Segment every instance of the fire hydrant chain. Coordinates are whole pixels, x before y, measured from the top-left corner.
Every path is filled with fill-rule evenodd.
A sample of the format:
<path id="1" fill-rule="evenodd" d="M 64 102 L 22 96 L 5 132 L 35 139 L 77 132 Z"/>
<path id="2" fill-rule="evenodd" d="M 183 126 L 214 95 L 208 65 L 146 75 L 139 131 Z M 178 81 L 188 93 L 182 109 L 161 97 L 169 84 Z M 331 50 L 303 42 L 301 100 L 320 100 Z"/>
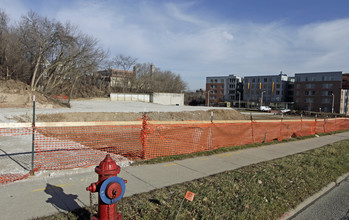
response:
<path id="1" fill-rule="evenodd" d="M 90 209 L 91 215 L 93 212 L 93 204 L 92 197 L 92 193 L 90 190 Z"/>

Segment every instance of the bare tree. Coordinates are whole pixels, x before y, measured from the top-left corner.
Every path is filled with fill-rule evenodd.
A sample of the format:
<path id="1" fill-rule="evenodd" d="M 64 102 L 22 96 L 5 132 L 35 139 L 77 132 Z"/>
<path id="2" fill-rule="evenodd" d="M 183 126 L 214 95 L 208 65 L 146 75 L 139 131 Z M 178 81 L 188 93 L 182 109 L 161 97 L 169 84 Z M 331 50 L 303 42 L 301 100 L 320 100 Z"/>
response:
<path id="1" fill-rule="evenodd" d="M 98 42 L 93 38 L 78 31 L 77 27 L 73 26 L 68 23 L 64 24 L 56 21 L 52 21 L 42 17 L 33 12 L 29 12 L 28 15 L 23 17 L 18 29 L 18 34 L 22 50 L 22 56 L 27 62 L 31 64 L 29 74 L 31 89 L 34 91 L 39 89 L 40 91 L 48 94 L 55 93 L 63 93 L 72 94 L 71 90 L 78 81 L 79 77 L 84 74 L 91 74 L 98 69 L 100 63 L 106 57 L 106 53 L 102 49 L 98 47 Z"/>
<path id="2" fill-rule="evenodd" d="M 9 77 L 9 70 L 7 66 L 7 49 L 6 45 L 8 44 L 9 31 L 8 24 L 8 17 L 4 11 L 0 9 L 0 76 L 4 76 L 2 77 L 7 78 Z"/>
<path id="3" fill-rule="evenodd" d="M 175 74 L 170 71 L 163 71 L 159 68 L 155 68 L 154 72 L 151 72 L 151 68 L 152 64 L 148 63 L 147 64 L 143 63 L 143 64 L 136 64 L 137 74 L 136 82 L 133 90 L 136 92 L 147 92 L 145 93 L 154 92 L 167 92 L 178 93 L 183 92 L 186 88 L 186 83 L 181 79 L 180 75 Z"/>

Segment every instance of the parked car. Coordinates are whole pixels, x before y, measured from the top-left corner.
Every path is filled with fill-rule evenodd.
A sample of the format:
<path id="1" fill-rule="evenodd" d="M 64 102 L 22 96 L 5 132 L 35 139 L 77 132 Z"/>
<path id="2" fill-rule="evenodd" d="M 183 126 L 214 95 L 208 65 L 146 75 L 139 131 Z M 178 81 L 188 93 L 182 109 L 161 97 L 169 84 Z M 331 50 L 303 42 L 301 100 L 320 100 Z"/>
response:
<path id="1" fill-rule="evenodd" d="M 292 110 L 288 109 L 281 109 L 281 113 L 285 114 L 286 113 L 290 112 Z"/>
<path id="2" fill-rule="evenodd" d="M 258 110 L 263 111 L 269 111 L 272 109 L 268 106 L 260 106 L 258 109 Z"/>

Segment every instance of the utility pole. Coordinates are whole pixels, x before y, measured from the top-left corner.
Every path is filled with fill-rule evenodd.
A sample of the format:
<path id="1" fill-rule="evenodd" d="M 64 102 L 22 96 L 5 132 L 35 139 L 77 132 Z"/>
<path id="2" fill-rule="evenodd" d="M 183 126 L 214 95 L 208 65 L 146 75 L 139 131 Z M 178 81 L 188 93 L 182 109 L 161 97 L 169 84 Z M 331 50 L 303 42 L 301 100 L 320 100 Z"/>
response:
<path id="1" fill-rule="evenodd" d="M 334 113 L 334 97 L 335 97 L 332 91 L 332 113 Z"/>

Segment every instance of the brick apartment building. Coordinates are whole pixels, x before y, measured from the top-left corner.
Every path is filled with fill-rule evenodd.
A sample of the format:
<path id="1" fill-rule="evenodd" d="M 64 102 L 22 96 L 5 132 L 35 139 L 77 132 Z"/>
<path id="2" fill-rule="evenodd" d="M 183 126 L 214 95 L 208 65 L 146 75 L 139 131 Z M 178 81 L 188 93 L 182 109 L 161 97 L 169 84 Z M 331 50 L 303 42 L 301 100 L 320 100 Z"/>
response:
<path id="1" fill-rule="evenodd" d="M 207 93 L 206 96 L 206 105 L 214 106 L 218 106 L 220 102 L 224 102 L 226 101 L 230 102 L 241 99 L 242 101 L 243 95 L 242 78 L 234 75 L 230 75 L 228 76 L 206 77 L 206 89 Z"/>
<path id="2" fill-rule="evenodd" d="M 211 77 L 206 77 L 206 105 L 214 106 L 218 106 L 220 102 L 228 101 L 236 106 L 237 100 L 241 99 L 241 107 L 256 107 L 262 105 L 267 105 L 273 107 L 283 107 L 309 111 L 331 112 L 349 115 L 349 74 L 345 74 L 339 70 L 333 72 L 296 73 L 294 77 L 289 77 L 285 74 L 281 73 L 277 75 L 256 76 L 238 77 L 234 75 Z"/>
<path id="3" fill-rule="evenodd" d="M 343 72 L 317 72 L 315 73 L 296 73 L 295 76 L 294 101 L 296 109 L 300 109 L 310 111 L 328 112 L 332 112 L 339 113 L 342 94 L 343 76 Z"/>
<path id="4" fill-rule="evenodd" d="M 225 93 L 227 76 L 217 76 L 215 77 L 206 77 L 206 93 L 207 91 L 206 98 L 206 105 L 213 106 L 217 106 L 219 102 L 221 102 L 225 101 Z"/>

